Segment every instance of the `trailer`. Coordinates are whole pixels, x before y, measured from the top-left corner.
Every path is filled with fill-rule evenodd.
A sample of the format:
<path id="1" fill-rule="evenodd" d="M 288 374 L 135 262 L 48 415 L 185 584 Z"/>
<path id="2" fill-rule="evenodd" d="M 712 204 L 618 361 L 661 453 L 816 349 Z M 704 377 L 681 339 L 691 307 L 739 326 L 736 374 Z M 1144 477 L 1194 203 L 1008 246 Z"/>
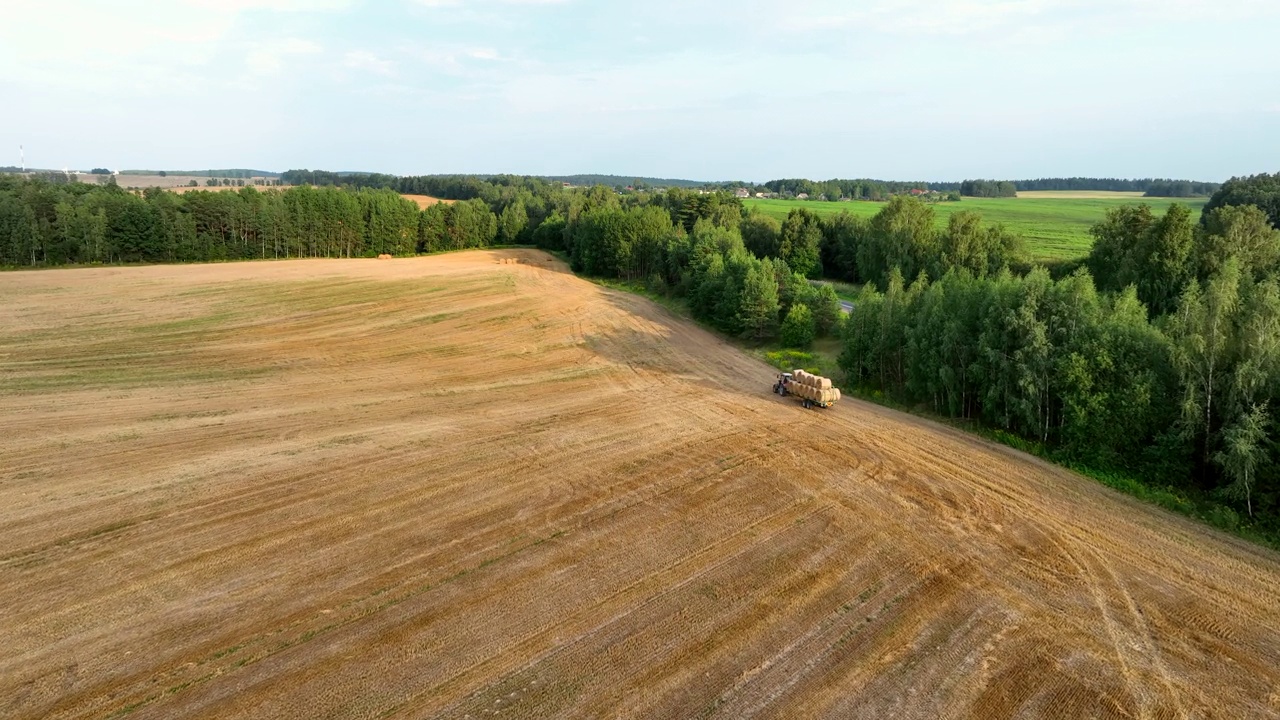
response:
<path id="1" fill-rule="evenodd" d="M 839 389 L 834 387 L 829 379 L 800 370 L 793 373 L 780 373 L 773 387 L 773 392 L 785 397 L 791 395 L 800 398 L 803 407 L 807 409 L 818 408 L 826 409 L 831 407 L 842 398 Z"/>

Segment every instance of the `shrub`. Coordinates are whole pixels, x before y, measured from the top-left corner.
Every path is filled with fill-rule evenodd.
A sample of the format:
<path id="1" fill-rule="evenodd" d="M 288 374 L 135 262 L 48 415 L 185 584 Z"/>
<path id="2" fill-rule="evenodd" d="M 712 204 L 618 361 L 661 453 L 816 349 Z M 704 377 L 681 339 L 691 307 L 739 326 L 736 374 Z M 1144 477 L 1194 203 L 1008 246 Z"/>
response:
<path id="1" fill-rule="evenodd" d="M 802 303 L 797 303 L 791 307 L 781 327 L 781 340 L 786 347 L 802 349 L 809 347 L 812 343 L 816 333 L 814 317 L 808 306 Z"/>

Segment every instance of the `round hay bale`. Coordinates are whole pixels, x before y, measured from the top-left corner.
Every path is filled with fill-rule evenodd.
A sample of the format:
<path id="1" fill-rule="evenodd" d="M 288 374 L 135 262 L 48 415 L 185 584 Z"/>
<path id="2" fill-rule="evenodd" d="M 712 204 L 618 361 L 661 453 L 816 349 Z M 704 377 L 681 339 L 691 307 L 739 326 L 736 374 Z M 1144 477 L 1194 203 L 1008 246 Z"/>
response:
<path id="1" fill-rule="evenodd" d="M 821 389 L 828 390 L 832 389 L 832 383 L 830 379 L 825 377 L 818 378 L 819 386 Z"/>
<path id="2" fill-rule="evenodd" d="M 393 256 L 389 254 L 380 254 L 378 257 L 379 260 L 386 260 L 393 259 Z"/>

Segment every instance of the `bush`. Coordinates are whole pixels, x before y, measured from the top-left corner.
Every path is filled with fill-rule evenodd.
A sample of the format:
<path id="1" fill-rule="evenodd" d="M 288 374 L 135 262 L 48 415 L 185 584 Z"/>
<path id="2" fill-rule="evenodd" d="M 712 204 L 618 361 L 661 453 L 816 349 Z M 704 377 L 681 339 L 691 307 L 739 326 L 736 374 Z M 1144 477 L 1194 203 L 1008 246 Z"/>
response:
<path id="1" fill-rule="evenodd" d="M 1220 529 L 1232 532 L 1239 531 L 1241 523 L 1239 514 L 1230 508 L 1220 505 L 1214 505 L 1209 511 L 1206 516 L 1206 520 L 1212 525 Z"/>
<path id="2" fill-rule="evenodd" d="M 766 351 L 765 356 L 768 362 L 778 369 L 785 371 L 791 371 L 795 369 L 803 369 L 814 374 L 821 375 L 820 361 L 814 354 L 795 350 Z"/>
<path id="3" fill-rule="evenodd" d="M 802 303 L 793 304 L 781 327 L 781 339 L 783 344 L 788 347 L 801 349 L 809 347 L 815 338 L 816 331 L 814 317 L 808 306 Z"/>

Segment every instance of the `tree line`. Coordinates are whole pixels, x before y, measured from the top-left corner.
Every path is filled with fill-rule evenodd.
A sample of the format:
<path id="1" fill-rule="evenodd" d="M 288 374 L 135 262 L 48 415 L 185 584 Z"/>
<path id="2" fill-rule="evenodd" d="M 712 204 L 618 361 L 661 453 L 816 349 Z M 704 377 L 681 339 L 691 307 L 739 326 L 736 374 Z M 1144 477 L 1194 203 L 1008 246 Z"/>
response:
<path id="1" fill-rule="evenodd" d="M 895 264 L 884 282 L 866 284 L 845 324 L 840 365 L 852 382 L 947 416 L 978 420 L 988 426 L 1033 440 L 1065 458 L 1099 468 L 1119 469 L 1152 485 L 1210 500 L 1215 523 L 1229 528 L 1248 521 L 1274 536 L 1280 529 L 1280 268 L 1280 236 L 1264 211 L 1253 205 L 1220 205 L 1194 224 L 1189 209 L 1177 204 L 1158 217 L 1146 205 L 1115 208 L 1093 230 L 1095 245 L 1084 267 L 1057 281 L 1040 267 L 1022 275 L 1007 267 L 983 276 L 957 265 L 911 275 Z"/>
<path id="2" fill-rule="evenodd" d="M 959 190 L 959 183 L 917 181 L 917 182 L 888 181 L 871 179 L 835 179 L 819 182 L 803 179 L 779 179 L 764 183 L 763 187 L 772 193 L 794 196 L 805 194 L 814 199 L 823 198 L 834 201 L 843 198 L 854 200 L 886 200 L 895 195 L 909 193 L 913 190 L 934 190 L 943 192 Z"/>
<path id="3" fill-rule="evenodd" d="M 1234 177 L 1227 182 L 1213 195 L 1204 208 L 1206 213 L 1222 206 L 1254 205 L 1266 213 L 1273 227 L 1280 228 L 1280 172 L 1273 174 L 1261 174 L 1243 177 Z"/>
<path id="4" fill-rule="evenodd" d="M 959 191 L 962 196 L 990 198 L 1003 197 L 1016 197 L 1019 189 L 1014 183 L 1007 181 L 983 180 L 965 180 L 960 185 Z"/>
<path id="5" fill-rule="evenodd" d="M 1222 186 L 1218 183 L 1200 182 L 1185 180 L 1178 180 L 1152 179 L 1144 192 L 1145 197 L 1207 197 L 1213 195 Z"/>
<path id="6" fill-rule="evenodd" d="M 302 187 L 263 192 L 249 186 L 236 191 L 197 191 L 180 195 L 154 188 L 134 193 L 114 185 L 60 184 L 0 178 L 0 266 L 44 266 L 79 263 L 186 262 L 299 257 L 350 257 L 383 253 L 406 254 L 421 250 L 420 212 L 415 204 L 389 191 Z"/>
<path id="7" fill-rule="evenodd" d="M 1153 197 L 1179 197 L 1212 195 L 1219 187 L 1218 183 L 1165 179 L 1145 178 L 1137 179 L 1071 177 L 1069 178 L 1047 178 L 1018 180 L 1012 181 L 1018 191 L 1087 191 L 1142 192 Z"/>

